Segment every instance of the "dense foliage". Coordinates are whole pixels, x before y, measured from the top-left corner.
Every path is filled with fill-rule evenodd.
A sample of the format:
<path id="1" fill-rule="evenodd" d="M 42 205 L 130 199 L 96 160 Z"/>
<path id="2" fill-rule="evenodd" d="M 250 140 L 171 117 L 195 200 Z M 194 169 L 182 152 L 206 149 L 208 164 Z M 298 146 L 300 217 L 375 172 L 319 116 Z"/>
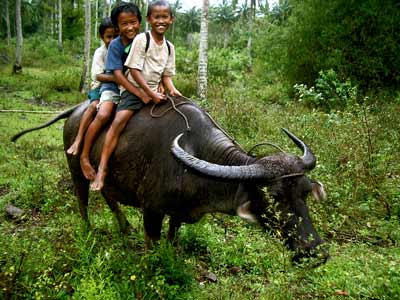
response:
<path id="1" fill-rule="evenodd" d="M 284 84 L 286 91 L 291 92 L 294 84 L 314 85 L 320 71 L 335 70 L 340 81 L 350 81 L 357 85 L 361 94 L 372 93 L 378 90 L 387 89 L 392 90 L 398 87 L 400 80 L 400 32 L 397 28 L 400 21 L 400 3 L 395 0 L 374 0 L 358 1 L 336 0 L 331 1 L 303 0 L 282 0 L 268 11 L 268 1 L 257 1 L 257 6 L 248 5 L 251 1 L 242 4 L 237 1 L 224 1 L 211 8 L 209 44 L 211 48 L 225 48 L 235 52 L 241 52 L 245 58 L 250 52 L 255 64 L 253 66 L 256 76 L 267 82 L 278 80 Z M 23 30 L 25 36 L 40 33 L 56 35 L 56 0 L 45 1 L 22 1 Z M 181 1 L 177 0 L 171 2 L 177 20 L 167 37 L 175 43 L 190 49 L 196 49 L 198 42 L 197 34 L 200 26 L 200 8 L 195 7 L 187 11 L 181 11 Z M 82 0 L 63 1 L 63 40 L 82 40 L 84 11 Z M 15 32 L 14 27 L 13 1 L 9 1 L 11 32 Z M 103 7 L 103 1 L 98 1 L 97 19 L 101 18 L 102 12 L 109 7 Z M 145 1 L 135 1 L 141 8 L 145 15 Z M 95 20 L 95 6 L 93 0 L 92 11 L 93 27 Z M 0 20 L 1 29 L 6 28 L 5 17 Z M 0 38 L 6 38 L 6 30 L 0 30 Z M 217 65 L 223 65 L 228 61 L 220 60 Z M 243 67 L 249 67 L 247 60 Z M 249 23 L 254 23 L 254 27 L 249 27 Z M 251 52 L 246 48 L 252 45 Z M 3 6 L 6 0 L 0 0 Z"/>
<path id="2" fill-rule="evenodd" d="M 393 88 L 397 87 L 400 81 L 400 59 L 398 54 L 400 45 L 400 32 L 396 29 L 400 20 L 400 4 L 396 1 L 389 0 L 385 1 L 372 0 L 360 1 L 326 1 L 307 0 L 303 1 L 292 1 L 291 14 L 283 24 L 274 22 L 270 25 L 263 19 L 264 29 L 259 32 L 261 37 L 258 41 L 259 57 L 267 65 L 273 65 L 278 68 L 291 84 L 299 83 L 313 84 L 320 70 L 334 69 L 344 80 L 350 79 L 365 90 L 388 87 Z M 279 60 L 280 64 L 272 64 L 270 63 Z"/>

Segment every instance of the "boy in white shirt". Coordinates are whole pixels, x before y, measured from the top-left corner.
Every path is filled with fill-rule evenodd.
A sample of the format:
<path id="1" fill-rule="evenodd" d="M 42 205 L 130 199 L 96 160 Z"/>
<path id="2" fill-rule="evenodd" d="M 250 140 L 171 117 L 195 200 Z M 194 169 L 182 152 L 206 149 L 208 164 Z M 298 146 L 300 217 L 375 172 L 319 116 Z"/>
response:
<path id="1" fill-rule="evenodd" d="M 88 93 L 88 97 L 90 104 L 81 119 L 79 129 L 74 141 L 67 151 L 67 154 L 74 155 L 78 155 L 79 153 L 84 136 L 87 129 L 96 114 L 97 110 L 96 108 L 99 102 L 100 96 L 100 87 L 102 82 L 110 82 L 114 81 L 113 75 L 106 74 L 104 73 L 105 65 L 105 60 L 107 53 L 108 47 L 112 39 L 117 36 L 114 26 L 109 17 L 103 19 L 99 26 L 99 34 L 104 44 L 95 50 L 91 70 L 91 80 L 90 89 Z"/>
<path id="2" fill-rule="evenodd" d="M 163 0 L 157 0 L 148 5 L 147 20 L 151 26 L 151 33 L 144 33 L 137 35 L 132 44 L 130 52 L 125 64 L 129 69 L 128 80 L 134 85 L 143 90 L 148 97 L 147 99 L 141 99 L 135 95 L 121 88 L 121 100 L 117 107 L 116 115 L 106 136 L 97 173 L 94 181 L 91 185 L 91 190 L 100 190 L 104 187 L 104 182 L 107 172 L 108 161 L 111 155 L 117 146 L 120 135 L 127 123 L 134 114 L 134 112 L 139 110 L 152 100 L 156 104 L 161 101 L 166 100 L 166 96 L 158 91 L 159 82 L 162 82 L 165 88 L 171 96 L 181 96 L 181 94 L 175 87 L 171 78 L 175 73 L 175 51 L 174 46 L 165 39 L 165 33 L 174 20 L 171 8 L 168 2 Z"/>

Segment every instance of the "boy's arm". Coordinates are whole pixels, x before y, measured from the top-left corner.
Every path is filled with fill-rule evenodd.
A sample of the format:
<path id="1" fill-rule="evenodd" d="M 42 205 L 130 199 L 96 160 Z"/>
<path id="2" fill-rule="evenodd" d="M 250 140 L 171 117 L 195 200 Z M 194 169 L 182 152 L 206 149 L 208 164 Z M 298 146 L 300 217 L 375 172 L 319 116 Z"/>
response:
<path id="1" fill-rule="evenodd" d="M 168 90 L 171 96 L 182 96 L 182 94 L 176 89 L 174 85 L 171 77 L 166 75 L 163 75 L 162 77 L 162 81 L 166 89 L 167 90 Z"/>
<path id="2" fill-rule="evenodd" d="M 168 58 L 167 64 L 162 76 L 162 81 L 165 87 L 169 92 L 171 96 L 182 96 L 182 95 L 175 87 L 173 83 L 172 78 L 175 74 L 175 47 L 170 42 L 166 42 L 169 43 L 171 52 Z"/>
<path id="3" fill-rule="evenodd" d="M 122 71 L 123 70 L 114 70 L 113 72 L 115 80 L 115 82 L 119 85 L 123 86 L 127 91 L 139 97 L 146 104 L 151 101 L 151 97 L 146 93 L 141 90 L 132 84 L 124 75 Z"/>
<path id="4" fill-rule="evenodd" d="M 101 47 L 96 49 L 94 54 L 93 57 L 91 68 L 91 80 L 96 81 L 96 80 L 100 81 L 102 81 L 97 78 L 98 75 L 103 73 L 105 62 L 105 55 L 102 48 Z"/>
<path id="5" fill-rule="evenodd" d="M 102 74 L 97 74 L 96 76 L 96 80 L 97 80 L 101 82 L 115 82 L 115 79 L 113 74 L 107 73 L 100 73 Z"/>
<path id="6" fill-rule="evenodd" d="M 143 90 L 153 101 L 153 102 L 158 103 L 166 98 L 165 95 L 161 94 L 162 93 L 155 92 L 148 86 L 145 80 L 142 75 L 140 70 L 136 69 L 130 69 L 130 71 L 131 75 L 136 82 Z"/>

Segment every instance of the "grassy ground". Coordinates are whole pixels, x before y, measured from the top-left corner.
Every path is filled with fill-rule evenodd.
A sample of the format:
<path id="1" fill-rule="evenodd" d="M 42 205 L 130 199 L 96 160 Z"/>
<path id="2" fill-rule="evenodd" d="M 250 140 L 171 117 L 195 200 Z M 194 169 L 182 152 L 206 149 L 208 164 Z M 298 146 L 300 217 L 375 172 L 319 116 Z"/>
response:
<path id="1" fill-rule="evenodd" d="M 138 230 L 128 236 L 119 233 L 116 223 L 103 199 L 95 194 L 91 194 L 89 212 L 93 228 L 89 233 L 83 230 L 71 184 L 62 145 L 62 121 L 46 129 L 26 135 L 15 144 L 10 142 L 12 135 L 23 129 L 40 124 L 49 119 L 51 115 L 20 113 L 0 113 L 0 244 L 0 299 L 396 299 L 400 298 L 400 197 L 399 193 L 400 175 L 398 157 L 400 150 L 400 105 L 394 101 L 388 104 L 357 106 L 343 112 L 326 113 L 306 108 L 297 104 L 279 105 L 258 98 L 257 93 L 247 88 L 245 83 L 234 83 L 229 88 L 211 84 L 210 103 L 201 103 L 246 149 L 263 140 L 275 142 L 288 151 L 298 151 L 280 131 L 279 127 L 287 127 L 305 140 L 318 156 L 318 167 L 309 175 L 327 185 L 328 199 L 324 202 L 308 201 L 315 227 L 329 245 L 331 257 L 326 264 L 317 268 L 293 266 L 290 262 L 290 254 L 276 238 L 256 227 L 246 224 L 237 217 L 210 215 L 195 225 L 184 225 L 180 233 L 179 247 L 173 248 L 163 240 L 153 251 L 143 252 L 143 228 L 141 213 L 133 208 L 123 207 L 129 220 Z M 83 96 L 75 92 L 80 65 L 71 61 L 68 68 L 40 67 L 32 63 L 23 69 L 23 74 L 12 76 L 9 65 L 2 66 L 0 76 L 0 109 L 51 110 L 62 110 L 82 100 Z M 25 210 L 23 216 L 17 220 L 9 219 L 4 211 L 8 203 Z M 190 86 L 189 76 L 185 76 L 176 80 Z"/>

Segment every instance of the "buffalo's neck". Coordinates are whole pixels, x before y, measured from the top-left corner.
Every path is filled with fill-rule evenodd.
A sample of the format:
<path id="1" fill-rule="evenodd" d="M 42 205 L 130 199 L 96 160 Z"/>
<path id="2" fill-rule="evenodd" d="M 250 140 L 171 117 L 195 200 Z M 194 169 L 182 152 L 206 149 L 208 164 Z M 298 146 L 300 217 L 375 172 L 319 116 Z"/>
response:
<path id="1" fill-rule="evenodd" d="M 239 148 L 235 142 L 230 139 L 224 134 L 220 130 L 214 132 L 207 148 L 208 152 L 203 154 L 206 156 L 206 160 L 217 164 L 224 165 L 246 165 L 254 161 L 254 159 L 246 154 Z"/>

